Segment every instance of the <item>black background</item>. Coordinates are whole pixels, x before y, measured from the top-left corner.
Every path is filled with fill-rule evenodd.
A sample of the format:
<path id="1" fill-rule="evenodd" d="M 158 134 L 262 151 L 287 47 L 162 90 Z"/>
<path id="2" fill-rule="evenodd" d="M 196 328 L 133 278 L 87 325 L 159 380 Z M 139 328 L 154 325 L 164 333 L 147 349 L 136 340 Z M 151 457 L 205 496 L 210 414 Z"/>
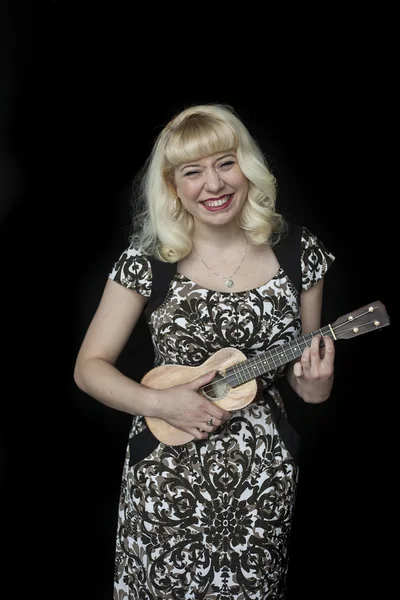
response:
<path id="1" fill-rule="evenodd" d="M 193 103 L 222 102 L 233 106 L 261 145 L 279 182 L 278 208 L 289 220 L 306 225 L 337 257 L 325 281 L 323 325 L 374 300 L 382 300 L 391 316 L 391 326 L 360 338 L 337 342 L 336 375 L 333 397 L 320 407 L 305 407 L 298 415 L 307 431 L 303 442 L 301 480 L 293 535 L 290 598 L 387 597 L 394 577 L 388 542 L 396 526 L 394 483 L 395 385 L 393 346 L 395 325 L 394 266 L 397 187 L 391 174 L 396 172 L 395 69 L 393 65 L 391 15 L 311 14 L 316 28 L 304 13 L 264 18 L 225 6 L 219 15 L 212 7 L 146 7 L 135 13 L 105 5 L 55 2 L 42 3 L 16 2 L 1 5 L 1 252 L 3 283 L 3 399 L 1 404 L 4 474 L 2 478 L 6 561 L 3 578 L 18 595 L 99 600 L 111 598 L 118 495 L 130 417 L 103 406 L 76 389 L 72 376 L 76 352 L 98 303 L 109 269 L 126 245 L 130 224 L 130 181 L 147 157 L 158 131 L 174 113 Z M 152 364 L 149 341 L 142 323 L 120 358 L 121 369 L 138 379 Z"/>

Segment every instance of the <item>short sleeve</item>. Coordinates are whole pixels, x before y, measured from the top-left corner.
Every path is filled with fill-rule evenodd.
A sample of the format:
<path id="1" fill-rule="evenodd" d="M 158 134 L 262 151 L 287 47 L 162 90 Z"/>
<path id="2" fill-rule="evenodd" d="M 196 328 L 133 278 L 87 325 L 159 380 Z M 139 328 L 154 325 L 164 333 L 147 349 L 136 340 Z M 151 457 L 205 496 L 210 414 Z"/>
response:
<path id="1" fill-rule="evenodd" d="M 109 275 L 109 278 L 127 288 L 135 290 L 140 294 L 146 297 L 150 297 L 152 282 L 152 274 L 150 261 L 143 253 L 131 244 L 121 255 L 114 265 Z"/>
<path id="2" fill-rule="evenodd" d="M 334 255 L 327 250 L 321 241 L 306 228 L 303 227 L 301 246 L 301 259 L 302 281 L 302 290 L 305 291 L 313 286 L 321 280 L 335 259 Z"/>

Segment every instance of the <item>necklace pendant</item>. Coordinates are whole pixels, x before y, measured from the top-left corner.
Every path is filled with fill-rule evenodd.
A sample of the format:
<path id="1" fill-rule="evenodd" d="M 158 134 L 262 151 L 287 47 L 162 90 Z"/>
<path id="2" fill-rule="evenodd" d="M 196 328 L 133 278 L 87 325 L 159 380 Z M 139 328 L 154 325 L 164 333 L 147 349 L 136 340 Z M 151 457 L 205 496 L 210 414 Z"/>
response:
<path id="1" fill-rule="evenodd" d="M 229 278 L 228 280 L 227 278 L 226 285 L 229 288 L 231 288 L 234 284 L 233 280 Z"/>

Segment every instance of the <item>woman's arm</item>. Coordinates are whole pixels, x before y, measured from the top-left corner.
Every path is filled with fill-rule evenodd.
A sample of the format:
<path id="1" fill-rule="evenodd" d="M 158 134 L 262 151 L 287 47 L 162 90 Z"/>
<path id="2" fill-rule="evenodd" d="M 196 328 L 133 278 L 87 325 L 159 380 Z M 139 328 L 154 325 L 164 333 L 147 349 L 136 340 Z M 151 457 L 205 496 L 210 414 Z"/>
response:
<path id="1" fill-rule="evenodd" d="M 74 372 L 74 379 L 79 388 L 91 396 L 109 407 L 135 415 L 161 418 L 176 427 L 190 433 L 196 438 L 203 439 L 224 421 L 230 418 L 230 413 L 224 410 L 197 393 L 198 389 L 213 380 L 215 373 L 204 375 L 189 383 L 162 390 L 154 390 L 132 380 L 124 375 L 114 366 L 146 305 L 147 299 L 135 291 L 127 288 L 112 280 L 108 279 L 99 306 L 90 324 L 79 351 Z M 211 416 L 214 424 L 206 424 Z"/>
<path id="2" fill-rule="evenodd" d="M 310 348 L 306 348 L 303 353 L 301 359 L 290 364 L 287 370 L 287 376 L 289 383 L 293 389 L 306 403 L 320 403 L 325 401 L 329 398 L 333 384 L 334 372 L 334 362 L 335 350 L 333 341 L 329 336 L 324 337 L 324 347 L 320 349 L 320 342 L 321 336 L 314 336 Z M 302 334 L 310 333 L 320 328 L 321 324 L 322 299 L 323 295 L 323 278 L 309 290 L 301 292 L 301 310 Z"/>
<path id="3" fill-rule="evenodd" d="M 109 279 L 106 284 L 100 303 L 87 331 L 77 356 L 74 373 L 74 379 L 79 388 L 107 406 L 132 414 L 140 414 L 153 417 L 153 409 L 154 399 L 152 391 L 125 376 L 114 366 L 137 322 L 144 309 L 148 299 L 133 290 L 127 288 Z"/>

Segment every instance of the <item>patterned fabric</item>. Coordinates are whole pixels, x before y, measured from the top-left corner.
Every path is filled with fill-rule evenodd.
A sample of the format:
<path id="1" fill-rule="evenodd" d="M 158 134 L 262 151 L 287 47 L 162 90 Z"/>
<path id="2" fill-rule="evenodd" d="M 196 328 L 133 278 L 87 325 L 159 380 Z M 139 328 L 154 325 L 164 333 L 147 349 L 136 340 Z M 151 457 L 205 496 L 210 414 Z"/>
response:
<path id="1" fill-rule="evenodd" d="M 285 579 L 288 565 L 287 546 L 295 500 L 298 470 L 276 427 L 268 400 L 282 404 L 273 382 L 282 374 L 284 366 L 264 374 L 263 381 L 266 390 L 263 396 L 242 410 L 234 412 L 229 422 L 219 428 L 206 440 L 173 447 L 161 443 L 143 460 L 136 461 L 128 444 L 122 479 L 116 549 L 114 600 L 191 600 L 279 600 L 285 598 Z M 178 272 L 173 278 L 166 299 L 150 316 L 148 323 L 155 350 L 155 366 L 166 364 L 200 365 L 221 347 L 236 347 L 250 357 L 299 336 L 301 329 L 298 293 L 280 268 L 273 278 L 256 289 L 237 293 L 206 290 Z M 129 247 L 115 264 L 109 277 L 147 297 L 151 294 L 151 267 L 148 259 L 135 248 Z M 304 227 L 301 258 L 303 290 L 309 289 L 323 277 L 334 259 L 319 240 Z M 130 440 L 147 427 L 142 416 L 133 417 Z"/>

